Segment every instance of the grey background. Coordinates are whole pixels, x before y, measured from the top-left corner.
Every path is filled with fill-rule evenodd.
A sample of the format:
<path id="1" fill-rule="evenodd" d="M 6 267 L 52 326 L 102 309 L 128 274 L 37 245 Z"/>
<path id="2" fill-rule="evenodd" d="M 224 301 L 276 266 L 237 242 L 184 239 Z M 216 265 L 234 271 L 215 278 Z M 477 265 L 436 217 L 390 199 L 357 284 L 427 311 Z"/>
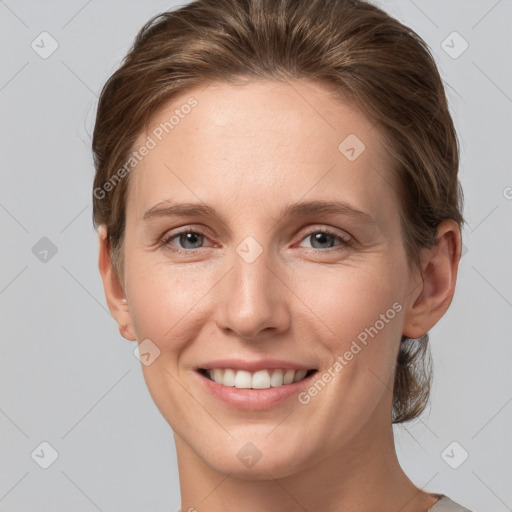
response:
<path id="1" fill-rule="evenodd" d="M 0 44 L 1 164 L 0 211 L 2 263 L 0 273 L 1 343 L 0 368 L 0 511 L 174 511 L 179 507 L 178 477 L 171 429 L 157 411 L 145 386 L 139 361 L 132 355 L 136 344 L 122 339 L 107 309 L 97 268 L 97 238 L 92 226 L 91 196 L 93 171 L 90 143 L 98 92 L 127 50 L 140 26 L 153 14 L 179 5 L 163 1 L 0 1 Z M 436 374 L 430 408 L 419 420 L 396 429 L 396 445 L 401 464 L 416 484 L 432 492 L 443 492 L 475 511 L 512 511 L 512 443 L 510 433 L 512 420 L 511 347 L 512 308 L 510 215 L 512 206 L 511 143 L 512 83 L 510 53 L 512 46 L 512 4 L 510 0 L 450 1 L 403 0 L 379 2 L 386 10 L 418 32 L 432 48 L 444 80 L 461 144 L 461 179 L 465 193 L 467 226 L 463 235 L 467 251 L 462 258 L 456 294 L 450 310 L 430 334 Z M 440 44 L 455 30 L 470 44 L 458 58 L 450 57 Z M 58 49 L 45 60 L 30 45 L 45 30 L 58 42 Z M 39 444 L 46 440 L 58 453 L 58 459 L 46 470 L 37 465 L 52 455 Z M 58 251 L 41 261 L 48 244 L 47 237 Z M 461 41 L 447 39 L 454 51 L 461 50 Z M 455 470 L 451 466 L 461 462 L 465 450 L 470 456 Z"/>

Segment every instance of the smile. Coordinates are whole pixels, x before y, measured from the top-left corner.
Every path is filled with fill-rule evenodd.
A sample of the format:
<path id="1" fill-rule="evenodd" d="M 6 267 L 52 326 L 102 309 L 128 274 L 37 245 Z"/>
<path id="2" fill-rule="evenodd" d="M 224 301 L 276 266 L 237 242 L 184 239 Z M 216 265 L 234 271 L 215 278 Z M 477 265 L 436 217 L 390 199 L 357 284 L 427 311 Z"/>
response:
<path id="1" fill-rule="evenodd" d="M 287 369 L 264 369 L 253 372 L 242 370 L 216 368 L 212 369 L 199 369 L 200 373 L 216 383 L 226 387 L 234 387 L 240 389 L 264 389 L 275 388 L 284 386 L 301 381 L 316 371 L 315 369 L 308 370 L 304 369 L 299 370 Z"/>

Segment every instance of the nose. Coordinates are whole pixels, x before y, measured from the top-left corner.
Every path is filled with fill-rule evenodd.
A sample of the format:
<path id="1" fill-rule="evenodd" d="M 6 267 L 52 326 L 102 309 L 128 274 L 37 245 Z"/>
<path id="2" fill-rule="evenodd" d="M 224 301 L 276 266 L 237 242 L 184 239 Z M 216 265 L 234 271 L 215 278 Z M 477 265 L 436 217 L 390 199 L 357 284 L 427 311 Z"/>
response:
<path id="1" fill-rule="evenodd" d="M 290 300 L 291 292 L 286 281 L 286 277 L 264 250 L 253 262 L 235 251 L 230 270 L 221 281 L 216 294 L 215 317 L 218 327 L 223 330 L 246 340 L 255 341 L 269 338 L 286 331 L 290 326 Z"/>

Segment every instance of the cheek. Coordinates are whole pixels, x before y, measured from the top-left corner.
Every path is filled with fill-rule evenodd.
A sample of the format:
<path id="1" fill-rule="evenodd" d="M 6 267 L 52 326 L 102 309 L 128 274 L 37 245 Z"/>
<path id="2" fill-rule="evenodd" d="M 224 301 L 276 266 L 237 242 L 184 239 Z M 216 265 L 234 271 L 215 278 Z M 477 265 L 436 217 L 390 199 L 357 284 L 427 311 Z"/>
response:
<path id="1" fill-rule="evenodd" d="M 196 339 L 206 316 L 201 313 L 202 300 L 210 288 L 206 279 L 197 279 L 197 271 L 158 266 L 150 266 L 142 259 L 133 258 L 131 262 L 127 261 L 126 272 L 128 279 L 127 293 L 131 307 L 130 313 L 138 342 L 149 339 L 158 349 L 158 356 L 149 365 L 141 365 L 147 387 L 157 407 L 174 428 L 177 417 L 193 417 L 193 414 L 176 413 L 183 410 L 182 388 L 177 382 L 184 376 L 181 372 L 181 356 L 192 340 Z M 197 428 L 186 420 L 187 424 L 185 431 Z"/>
<path id="2" fill-rule="evenodd" d="M 302 298 L 312 313 L 308 315 L 311 322 L 317 325 L 318 340 L 322 342 L 331 353 L 334 361 L 339 355 L 347 362 L 345 374 L 353 379 L 357 375 L 364 373 L 369 368 L 384 379 L 390 379 L 394 371 L 396 354 L 402 331 L 403 306 L 401 302 L 403 283 L 393 269 L 393 264 L 384 262 L 379 265 L 356 268 L 342 267 L 327 272 L 323 269 L 309 275 L 307 280 L 299 280 L 295 293 Z"/>
<path id="3" fill-rule="evenodd" d="M 178 268 L 170 265 L 150 265 L 142 258 L 134 257 L 130 262 L 127 258 L 126 270 L 127 280 L 127 292 L 131 306 L 131 317 L 138 340 L 149 338 L 157 344 L 162 352 L 173 351 L 179 349 L 182 343 L 190 342 L 190 334 L 197 322 L 197 316 L 202 307 L 201 302 L 212 287 L 208 278 L 205 278 L 205 274 L 192 265 L 188 268 L 184 266 Z"/>
<path id="4" fill-rule="evenodd" d="M 334 335 L 343 334 L 353 337 L 379 320 L 380 315 L 393 308 L 393 303 L 400 302 L 402 283 L 393 277 L 393 273 L 386 265 L 374 266 L 371 270 L 359 268 L 342 267 L 327 272 L 323 269 L 309 273 L 308 278 L 297 280 L 298 286 L 296 292 L 319 318 L 332 330 Z M 391 312 L 391 316 L 397 316 Z"/>

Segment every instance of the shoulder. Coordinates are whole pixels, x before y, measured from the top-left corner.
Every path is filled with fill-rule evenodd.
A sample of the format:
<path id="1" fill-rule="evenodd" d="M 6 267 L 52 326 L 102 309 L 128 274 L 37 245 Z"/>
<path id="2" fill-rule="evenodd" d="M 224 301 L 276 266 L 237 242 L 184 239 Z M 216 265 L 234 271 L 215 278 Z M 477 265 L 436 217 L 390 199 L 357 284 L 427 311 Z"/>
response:
<path id="1" fill-rule="evenodd" d="M 428 512 L 472 512 L 472 511 L 453 501 L 448 497 L 444 495 L 440 495 L 440 497 L 433 507 L 430 508 Z"/>

